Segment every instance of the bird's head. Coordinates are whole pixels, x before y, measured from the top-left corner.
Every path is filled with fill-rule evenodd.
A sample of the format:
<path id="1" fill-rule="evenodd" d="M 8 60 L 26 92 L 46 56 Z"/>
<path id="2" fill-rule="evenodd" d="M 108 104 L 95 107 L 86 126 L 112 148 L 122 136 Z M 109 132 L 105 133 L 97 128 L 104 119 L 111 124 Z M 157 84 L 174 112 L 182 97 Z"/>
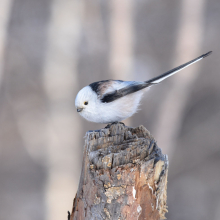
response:
<path id="1" fill-rule="evenodd" d="M 92 114 L 96 111 L 97 111 L 96 106 L 96 105 L 98 101 L 97 94 L 92 90 L 90 86 L 87 86 L 85 87 L 79 91 L 76 97 L 75 102 L 75 106 L 77 110 L 78 113 L 83 117 L 88 120 L 91 120 L 89 119 L 91 115 Z"/>

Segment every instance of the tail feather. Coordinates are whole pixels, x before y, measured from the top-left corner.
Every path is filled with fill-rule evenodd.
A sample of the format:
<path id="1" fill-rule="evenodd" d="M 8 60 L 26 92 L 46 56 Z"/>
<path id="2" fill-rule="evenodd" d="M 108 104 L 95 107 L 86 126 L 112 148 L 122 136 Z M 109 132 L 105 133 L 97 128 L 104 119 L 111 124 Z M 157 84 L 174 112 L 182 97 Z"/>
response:
<path id="1" fill-rule="evenodd" d="M 199 57 L 186 63 L 167 72 L 159 76 L 144 82 L 145 83 L 132 83 L 120 89 L 116 89 L 115 91 L 104 94 L 101 100 L 104 103 L 108 103 L 116 100 L 120 98 L 133 93 L 141 90 L 145 88 L 149 87 L 162 81 L 168 77 L 174 74 L 192 64 L 204 58 L 212 53 L 212 51 L 202 55 Z"/>
<path id="2" fill-rule="evenodd" d="M 151 84 L 155 84 L 159 83 L 165 79 L 175 74 L 181 70 L 195 63 L 208 56 L 213 52 L 211 51 L 209 51 L 209 52 L 198 57 L 188 62 L 166 72 L 161 75 L 151 79 L 147 81 L 144 82 L 147 83 Z"/>

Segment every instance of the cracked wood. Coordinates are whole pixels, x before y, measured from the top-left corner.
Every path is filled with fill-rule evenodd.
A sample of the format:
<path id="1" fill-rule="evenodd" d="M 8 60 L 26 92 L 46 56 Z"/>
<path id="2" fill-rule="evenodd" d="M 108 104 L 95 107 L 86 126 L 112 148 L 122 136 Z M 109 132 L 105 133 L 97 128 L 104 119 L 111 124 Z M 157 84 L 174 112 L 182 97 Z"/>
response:
<path id="1" fill-rule="evenodd" d="M 70 218 L 72 220 L 135 220 L 154 220 L 165 219 L 165 214 L 167 211 L 166 199 L 167 201 L 167 188 L 168 160 L 167 156 L 162 154 L 153 137 L 145 127 L 141 126 L 134 128 L 129 127 L 119 124 L 113 124 L 108 128 L 95 131 L 86 132 L 82 171 L 78 190 L 74 200 L 72 212 Z"/>

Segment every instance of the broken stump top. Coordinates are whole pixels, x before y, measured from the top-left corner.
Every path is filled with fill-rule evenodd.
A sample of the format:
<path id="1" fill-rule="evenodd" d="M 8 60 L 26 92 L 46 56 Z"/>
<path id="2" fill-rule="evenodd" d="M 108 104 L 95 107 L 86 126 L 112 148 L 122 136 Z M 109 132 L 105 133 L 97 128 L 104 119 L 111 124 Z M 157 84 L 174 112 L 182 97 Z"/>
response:
<path id="1" fill-rule="evenodd" d="M 142 125 L 136 128 L 128 127 L 120 123 L 113 124 L 108 128 L 86 132 L 82 171 L 78 191 L 74 201 L 71 219 L 75 220 L 79 219 L 98 220 L 104 219 L 131 220 L 135 219 L 144 220 L 144 219 L 153 220 L 165 219 L 165 214 L 167 211 L 166 201 L 167 197 L 167 186 L 168 160 L 167 156 L 162 154 L 161 150 L 157 145 L 155 140 L 148 130 Z"/>

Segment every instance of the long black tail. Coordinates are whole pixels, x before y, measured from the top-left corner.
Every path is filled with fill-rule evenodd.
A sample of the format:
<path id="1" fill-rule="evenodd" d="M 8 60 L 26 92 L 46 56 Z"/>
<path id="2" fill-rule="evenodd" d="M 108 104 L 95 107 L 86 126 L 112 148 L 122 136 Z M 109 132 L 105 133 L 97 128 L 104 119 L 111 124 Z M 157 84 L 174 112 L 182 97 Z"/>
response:
<path id="1" fill-rule="evenodd" d="M 116 100 L 120 98 L 133 93 L 141 90 L 145 88 L 149 87 L 162 81 L 172 75 L 183 69 L 192 64 L 206 57 L 212 53 L 212 51 L 202 55 L 197 58 L 192 60 L 173 69 L 169 71 L 164 73 L 161 75 L 144 82 L 140 84 L 135 82 L 125 87 L 110 93 L 105 94 L 102 98 L 101 101 L 105 103 L 108 103 Z"/>
<path id="2" fill-rule="evenodd" d="M 179 66 L 164 73 L 158 76 L 147 81 L 145 81 L 145 83 L 154 84 L 156 84 L 171 76 L 175 74 L 181 70 L 199 61 L 208 56 L 213 52 L 211 51 L 209 51 L 209 52 L 198 57 L 186 63 Z"/>

